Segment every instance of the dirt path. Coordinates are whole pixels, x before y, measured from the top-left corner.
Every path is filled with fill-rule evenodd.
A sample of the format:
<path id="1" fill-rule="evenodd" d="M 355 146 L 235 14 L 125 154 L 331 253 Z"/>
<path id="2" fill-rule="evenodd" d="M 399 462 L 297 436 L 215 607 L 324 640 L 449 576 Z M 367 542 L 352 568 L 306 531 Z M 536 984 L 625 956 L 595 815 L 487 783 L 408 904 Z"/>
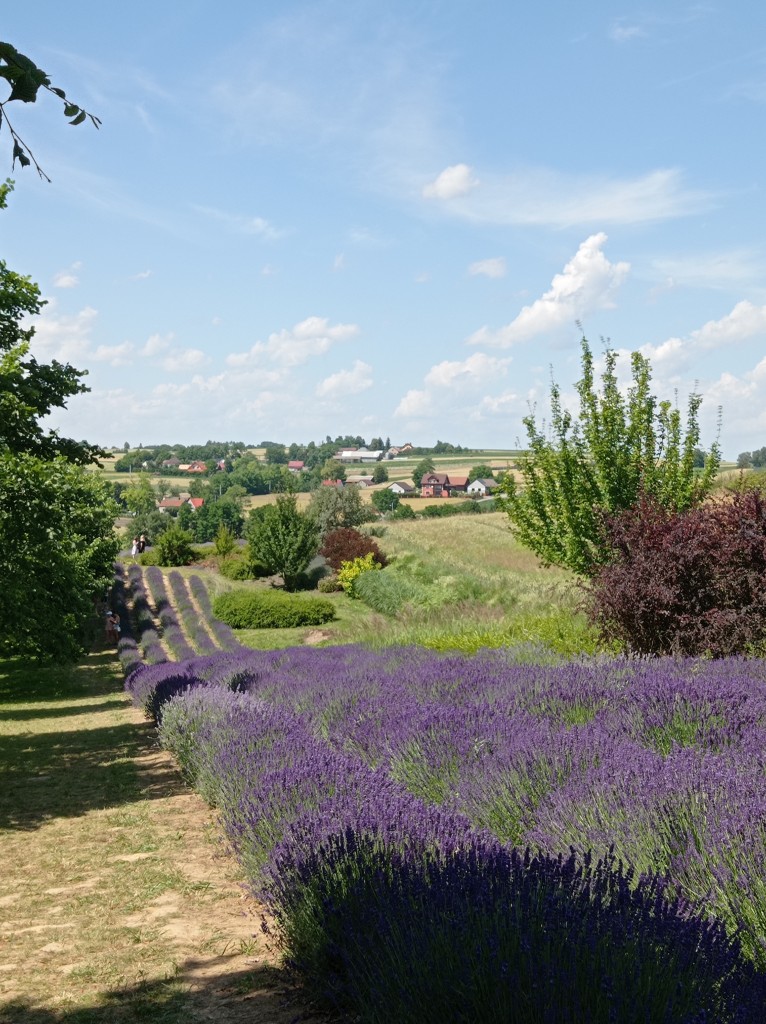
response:
<path id="1" fill-rule="evenodd" d="M 154 747 L 153 729 L 126 701 L 111 657 L 102 655 L 81 671 L 77 688 L 71 693 L 0 703 L 0 743 L 5 759 L 0 806 L 0 861 L 3 865 L 3 884 L 0 888 L 0 1020 L 5 1024 L 90 1024 L 150 1020 L 176 1024 L 206 1021 L 269 1024 L 321 1020 L 306 1011 L 281 974 L 260 930 L 260 909 L 243 891 L 236 864 L 222 847 L 210 809 L 184 787 L 170 756 Z"/>

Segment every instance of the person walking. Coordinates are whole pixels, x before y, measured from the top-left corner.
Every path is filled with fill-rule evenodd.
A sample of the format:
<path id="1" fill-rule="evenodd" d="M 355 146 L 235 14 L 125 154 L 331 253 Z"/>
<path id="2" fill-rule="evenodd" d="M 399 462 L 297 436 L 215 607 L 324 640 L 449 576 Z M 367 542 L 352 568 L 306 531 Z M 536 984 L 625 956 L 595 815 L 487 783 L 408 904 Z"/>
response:
<path id="1" fill-rule="evenodd" d="M 146 539 L 144 534 L 142 533 L 139 538 L 138 543 L 138 551 L 139 555 L 143 554 L 146 548 L 146 543 L 147 545 Z"/>

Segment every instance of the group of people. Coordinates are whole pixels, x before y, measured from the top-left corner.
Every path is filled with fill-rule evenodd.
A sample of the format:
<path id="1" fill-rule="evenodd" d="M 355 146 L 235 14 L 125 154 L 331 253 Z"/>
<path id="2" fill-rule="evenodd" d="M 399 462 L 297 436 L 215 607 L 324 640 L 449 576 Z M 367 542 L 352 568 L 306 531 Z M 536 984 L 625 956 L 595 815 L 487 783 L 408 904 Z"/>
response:
<path id="1" fill-rule="evenodd" d="M 147 546 L 147 542 L 144 534 L 141 534 L 140 537 L 134 537 L 132 543 L 131 554 L 135 563 L 135 561 L 138 555 L 143 554 Z"/>

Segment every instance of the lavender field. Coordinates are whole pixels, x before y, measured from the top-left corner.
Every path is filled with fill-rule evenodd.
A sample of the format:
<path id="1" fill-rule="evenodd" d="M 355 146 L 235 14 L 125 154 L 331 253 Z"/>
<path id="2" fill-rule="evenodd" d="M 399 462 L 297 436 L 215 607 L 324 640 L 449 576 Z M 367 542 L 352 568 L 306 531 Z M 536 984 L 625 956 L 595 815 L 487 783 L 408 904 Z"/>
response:
<path id="1" fill-rule="evenodd" d="M 230 650 L 152 665 L 126 656 L 129 692 L 159 723 L 161 740 L 176 755 L 187 777 L 216 808 L 253 888 L 269 907 L 286 960 L 322 1002 L 364 1021 L 652 1022 L 763 1021 L 766 961 L 766 664 L 760 660 L 684 661 L 582 660 L 528 664 L 510 649 L 457 657 L 408 646 L 374 652 L 357 646 L 250 653 L 221 637 Z"/>

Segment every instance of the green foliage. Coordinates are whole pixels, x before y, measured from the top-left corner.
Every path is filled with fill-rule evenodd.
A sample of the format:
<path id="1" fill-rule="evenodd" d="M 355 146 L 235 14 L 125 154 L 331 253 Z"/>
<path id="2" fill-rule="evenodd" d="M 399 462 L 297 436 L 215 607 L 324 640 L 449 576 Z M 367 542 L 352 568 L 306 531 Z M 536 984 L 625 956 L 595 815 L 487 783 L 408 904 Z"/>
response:
<path id="1" fill-rule="evenodd" d="M 478 479 L 485 480 L 490 480 L 494 479 L 494 472 L 491 466 L 487 464 L 478 464 L 470 470 L 468 479 L 470 483 Z"/>
<path id="2" fill-rule="evenodd" d="M 435 463 L 431 457 L 426 457 L 417 463 L 412 472 L 413 482 L 416 487 L 420 489 L 422 477 L 428 473 L 434 472 L 435 468 Z"/>
<path id="3" fill-rule="evenodd" d="M 213 606 L 215 616 L 235 629 L 283 628 L 321 625 L 335 618 L 334 604 L 326 599 L 296 595 L 282 594 L 272 591 L 234 590 L 218 596 Z"/>
<path id="4" fill-rule="evenodd" d="M 119 546 L 112 527 L 116 508 L 109 484 L 93 473 L 59 458 L 48 462 L 27 454 L 0 452 L 0 649 L 3 653 L 64 661 L 75 660 L 85 649 L 94 597 L 103 592 L 113 580 L 113 562 Z"/>
<path id="5" fill-rule="evenodd" d="M 510 474 L 503 479 L 504 506 L 516 536 L 546 563 L 565 566 L 582 575 L 592 575 L 607 557 L 600 526 L 602 514 L 632 507 L 643 493 L 671 511 L 682 511 L 698 504 L 710 489 L 721 460 L 717 442 L 713 444 L 701 473 L 695 470 L 694 461 L 699 438 L 698 413 L 702 398 L 694 392 L 690 397 L 685 431 L 679 409 L 667 401 L 658 401 L 650 392 L 651 374 L 649 361 L 637 351 L 631 355 L 632 383 L 625 398 L 616 377 L 617 353 L 608 349 L 599 392 L 594 383 L 593 357 L 587 341 L 582 339 L 582 377 L 576 386 L 581 404 L 578 419 L 562 408 L 559 386 L 552 382 L 550 436 L 545 435 L 531 413 L 524 421 L 529 441 L 529 456 L 520 464 L 523 486 L 519 488 Z"/>
<path id="6" fill-rule="evenodd" d="M 312 495 L 308 506 L 307 513 L 315 523 L 321 535 L 338 528 L 356 527 L 367 521 L 367 511 L 363 504 L 359 488 L 353 485 L 347 485 L 340 489 L 329 486 L 320 486 Z"/>
<path id="7" fill-rule="evenodd" d="M 176 524 L 172 524 L 158 539 L 155 550 L 159 565 L 177 567 L 191 564 L 196 559 L 196 553 L 192 545 L 192 535 Z"/>
<path id="8" fill-rule="evenodd" d="M 384 483 L 388 481 L 389 476 L 387 467 L 382 463 L 377 463 L 373 470 L 372 479 L 374 484 Z"/>
<path id="9" fill-rule="evenodd" d="M 371 502 L 378 511 L 384 514 L 388 512 L 395 512 L 399 505 L 401 500 L 401 496 L 387 489 L 376 491 L 371 494 Z"/>
<path id="10" fill-rule="evenodd" d="M 8 117 L 7 107 L 11 102 L 34 103 L 37 99 L 39 90 L 43 88 L 62 102 L 64 115 L 71 125 L 78 126 L 88 119 L 97 128 L 101 125 L 100 120 L 69 100 L 61 88 L 53 86 L 47 74 L 7 42 L 0 42 L 0 79 L 5 80 L 10 87 L 10 92 L 6 98 L 0 102 L 0 130 L 5 122 L 13 143 L 12 159 L 14 167 L 17 160 L 22 167 L 33 164 L 40 177 L 47 181 L 51 181 L 42 170 L 27 144 L 18 135 Z"/>
<path id="11" fill-rule="evenodd" d="M 148 473 L 142 471 L 129 486 L 123 490 L 122 495 L 126 505 L 130 511 L 137 515 L 148 515 L 157 509 L 157 496 Z"/>
<path id="12" fill-rule="evenodd" d="M 219 563 L 218 570 L 225 578 L 238 581 L 249 580 L 269 575 L 268 570 L 262 565 L 252 562 L 246 552 L 238 552 Z"/>
<path id="13" fill-rule="evenodd" d="M 371 552 L 364 556 L 355 558 L 351 561 L 342 562 L 337 574 L 337 581 L 341 588 L 351 597 L 355 597 L 355 583 L 362 574 L 375 570 L 381 570 L 382 566 L 376 559 L 375 553 Z"/>
<path id="14" fill-rule="evenodd" d="M 342 590 L 342 588 L 336 575 L 332 575 L 320 579 L 318 583 L 317 588 L 320 593 L 333 593 Z"/>
<path id="15" fill-rule="evenodd" d="M 394 510 L 393 515 L 393 519 L 416 519 L 416 514 L 411 505 L 400 502 Z"/>
<path id="16" fill-rule="evenodd" d="M 234 551 L 236 547 L 236 539 L 232 530 L 222 522 L 219 527 L 214 542 L 214 551 L 217 556 L 223 559 L 227 559 Z"/>
<path id="17" fill-rule="evenodd" d="M 311 561 L 317 553 L 320 535 L 316 522 L 310 515 L 299 512 L 295 495 L 280 495 L 275 504 L 259 509 L 257 516 L 251 513 L 247 530 L 250 560 L 263 564 L 271 573 L 281 574 L 286 590 L 296 590 L 301 585 L 301 578 Z"/>
<path id="18" fill-rule="evenodd" d="M 74 463 L 85 464 L 94 462 L 104 454 L 99 447 L 59 436 L 56 430 L 46 431 L 38 422 L 54 409 L 63 408 L 70 397 L 90 390 L 81 383 L 82 372 L 69 365 L 54 361 L 45 365 L 29 355 L 29 347 L 36 330 L 28 325 L 28 319 L 40 313 L 45 303 L 41 298 L 38 286 L 28 278 L 9 270 L 4 261 L 0 261 L 0 451 L 25 452 L 42 459 L 52 459 L 59 455 Z M 12 183 L 0 184 L 0 209 L 5 208 Z"/>

